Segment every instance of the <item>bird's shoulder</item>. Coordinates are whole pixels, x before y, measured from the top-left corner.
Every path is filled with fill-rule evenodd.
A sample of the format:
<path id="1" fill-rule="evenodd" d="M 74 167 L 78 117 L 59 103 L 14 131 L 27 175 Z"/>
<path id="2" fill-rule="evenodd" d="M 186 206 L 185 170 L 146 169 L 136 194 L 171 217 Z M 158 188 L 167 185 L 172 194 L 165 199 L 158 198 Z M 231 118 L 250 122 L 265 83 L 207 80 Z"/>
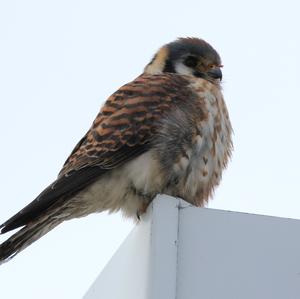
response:
<path id="1" fill-rule="evenodd" d="M 146 150 L 148 143 L 155 132 L 157 120 L 159 120 L 165 112 L 169 110 L 174 103 L 186 101 L 190 95 L 191 91 L 189 87 L 191 83 L 189 78 L 175 74 L 159 74 L 153 75 L 147 74 L 143 74 L 131 82 L 124 85 L 115 92 L 108 98 L 98 114 L 89 130 L 76 146 L 66 161 L 60 173 L 60 177 L 83 167 L 97 165 L 105 169 L 110 169 L 141 153 Z"/>

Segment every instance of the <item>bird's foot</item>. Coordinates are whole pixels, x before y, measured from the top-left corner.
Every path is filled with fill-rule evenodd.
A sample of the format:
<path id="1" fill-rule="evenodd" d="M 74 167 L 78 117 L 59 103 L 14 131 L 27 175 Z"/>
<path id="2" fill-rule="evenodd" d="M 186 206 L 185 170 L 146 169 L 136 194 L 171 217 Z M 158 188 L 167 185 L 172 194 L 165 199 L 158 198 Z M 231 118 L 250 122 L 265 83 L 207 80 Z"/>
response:
<path id="1" fill-rule="evenodd" d="M 148 207 L 151 201 L 146 201 L 148 202 L 144 201 L 140 208 L 140 209 L 137 210 L 136 215 L 139 222 L 141 219 L 141 215 L 145 213 L 146 213 Z"/>

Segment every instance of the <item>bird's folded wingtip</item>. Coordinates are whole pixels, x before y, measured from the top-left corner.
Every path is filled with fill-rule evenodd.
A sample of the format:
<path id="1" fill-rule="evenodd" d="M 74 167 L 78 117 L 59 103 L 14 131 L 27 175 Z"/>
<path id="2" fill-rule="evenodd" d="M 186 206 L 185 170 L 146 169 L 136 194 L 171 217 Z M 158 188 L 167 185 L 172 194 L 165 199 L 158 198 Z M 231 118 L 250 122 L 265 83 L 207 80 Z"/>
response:
<path id="1" fill-rule="evenodd" d="M 7 221 L 6 221 L 0 225 L 0 235 L 6 233 L 7 232 L 6 228 L 7 224 Z"/>

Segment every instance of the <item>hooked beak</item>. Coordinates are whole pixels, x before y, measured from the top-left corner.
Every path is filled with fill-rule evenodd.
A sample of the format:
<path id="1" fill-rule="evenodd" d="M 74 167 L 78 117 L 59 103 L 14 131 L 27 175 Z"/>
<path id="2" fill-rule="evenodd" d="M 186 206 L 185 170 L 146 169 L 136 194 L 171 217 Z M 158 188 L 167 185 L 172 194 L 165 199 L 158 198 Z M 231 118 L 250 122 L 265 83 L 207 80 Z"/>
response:
<path id="1" fill-rule="evenodd" d="M 207 72 L 208 76 L 214 79 L 220 79 L 221 82 L 222 78 L 222 72 L 220 67 L 215 67 L 213 68 Z"/>

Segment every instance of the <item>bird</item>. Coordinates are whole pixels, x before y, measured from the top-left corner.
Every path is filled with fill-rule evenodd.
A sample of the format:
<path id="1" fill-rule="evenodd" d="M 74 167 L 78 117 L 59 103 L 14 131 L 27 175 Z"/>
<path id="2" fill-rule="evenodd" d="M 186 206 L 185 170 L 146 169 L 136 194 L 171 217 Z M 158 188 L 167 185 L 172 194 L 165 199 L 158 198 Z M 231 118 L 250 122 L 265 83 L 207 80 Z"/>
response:
<path id="1" fill-rule="evenodd" d="M 64 221 L 103 211 L 115 212 L 120 211 L 126 216 L 134 219 L 138 222 L 157 193 L 181 198 L 195 206 L 204 206 L 212 195 L 215 187 L 219 185 L 223 171 L 227 165 L 233 149 L 232 136 L 232 126 L 222 92 L 222 63 L 218 52 L 205 40 L 194 37 L 185 37 L 177 39 L 162 46 L 145 67 L 143 73 L 131 82 L 121 87 L 108 98 L 85 135 L 78 143 L 65 162 L 57 178 L 30 203 L 0 226 L 2 234 L 18 229 L 15 233 L 0 245 L 0 263 L 7 262 L 21 251 Z"/>

